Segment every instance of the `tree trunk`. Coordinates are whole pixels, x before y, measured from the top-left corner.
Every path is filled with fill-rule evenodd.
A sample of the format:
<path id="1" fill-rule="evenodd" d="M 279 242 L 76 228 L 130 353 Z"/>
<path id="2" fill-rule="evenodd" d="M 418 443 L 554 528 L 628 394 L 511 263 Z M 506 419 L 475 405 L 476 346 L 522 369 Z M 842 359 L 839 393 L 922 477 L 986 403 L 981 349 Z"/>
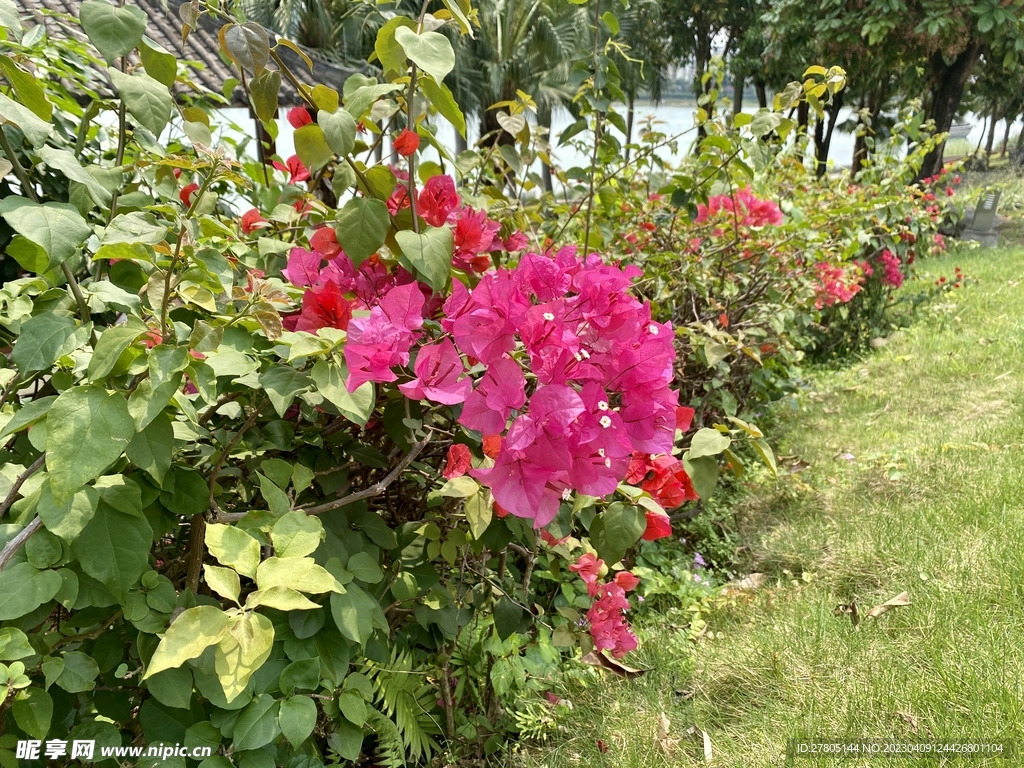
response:
<path id="1" fill-rule="evenodd" d="M 862 166 L 863 160 L 866 157 L 867 149 L 865 141 L 865 136 L 858 130 L 857 130 L 852 158 L 850 167 L 851 175 L 856 175 L 860 170 Z M 859 113 L 865 106 L 865 99 L 862 95 L 856 111 Z"/>
<path id="2" fill-rule="evenodd" d="M 825 174 L 830 150 L 830 146 L 839 113 L 842 108 L 845 92 L 840 91 L 833 96 L 833 101 L 827 112 L 828 118 L 828 128 L 824 131 L 824 124 L 820 119 L 816 128 L 816 173 L 819 178 Z"/>
<path id="3" fill-rule="evenodd" d="M 456 131 L 455 138 L 455 151 L 456 157 L 463 152 L 467 151 L 468 147 L 467 139 L 462 136 L 458 131 Z"/>
<path id="4" fill-rule="evenodd" d="M 994 146 L 996 126 L 999 120 L 997 106 L 994 102 L 992 110 L 991 119 L 986 144 L 986 164 L 987 162 L 987 157 L 991 156 L 993 151 Z"/>
<path id="5" fill-rule="evenodd" d="M 733 77 L 733 113 L 738 114 L 742 112 L 742 107 L 744 88 L 744 77 L 735 75 Z"/>
<path id="6" fill-rule="evenodd" d="M 797 113 L 798 133 L 806 134 L 808 129 L 810 112 L 810 107 L 809 103 L 805 101 L 801 101 L 798 106 Z M 801 153 L 800 160 L 801 164 L 804 162 L 805 158 Z"/>
<path id="7" fill-rule="evenodd" d="M 983 51 L 983 43 L 976 39 L 970 42 L 965 50 L 958 55 L 951 64 L 946 64 L 941 51 L 932 55 L 930 64 L 932 85 L 930 109 L 927 117 L 934 119 L 937 132 L 948 132 L 961 101 L 965 86 L 977 61 Z M 920 178 L 934 175 L 941 169 L 944 146 L 944 142 L 926 156 L 919 174 Z"/>
<path id="8" fill-rule="evenodd" d="M 766 84 L 762 79 L 758 78 L 755 81 L 755 87 L 759 108 L 767 108 L 767 101 Z"/>
<path id="9" fill-rule="evenodd" d="M 546 129 L 548 141 L 553 145 L 554 139 L 551 134 L 553 111 L 550 107 L 542 108 L 538 111 L 538 125 Z M 549 193 L 553 191 L 552 175 L 552 171 L 551 167 L 548 163 L 541 161 L 542 169 L 542 179 L 545 191 Z"/>
<path id="10" fill-rule="evenodd" d="M 1000 157 L 1005 159 L 1008 149 L 1008 145 L 1011 129 L 1013 122 L 1013 117 L 1008 114 L 1005 117 L 1005 126 L 1004 135 L 1001 146 Z"/>

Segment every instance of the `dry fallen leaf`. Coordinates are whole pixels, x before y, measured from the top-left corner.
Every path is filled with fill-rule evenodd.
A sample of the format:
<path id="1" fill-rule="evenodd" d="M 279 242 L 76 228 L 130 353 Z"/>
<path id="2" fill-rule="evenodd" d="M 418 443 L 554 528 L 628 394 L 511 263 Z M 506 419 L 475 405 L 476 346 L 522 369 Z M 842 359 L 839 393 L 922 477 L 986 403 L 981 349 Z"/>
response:
<path id="1" fill-rule="evenodd" d="M 701 733 L 703 738 L 703 742 L 704 758 L 706 763 L 710 763 L 712 759 L 712 746 L 710 738 L 707 732 L 701 729 Z"/>
<path id="2" fill-rule="evenodd" d="M 724 592 L 737 591 L 752 591 L 761 587 L 766 583 L 767 579 L 766 575 L 762 573 L 752 573 L 741 579 L 727 583 L 724 588 Z"/>
<path id="3" fill-rule="evenodd" d="M 898 595 L 882 604 L 874 607 L 867 612 L 866 618 L 875 618 L 885 613 L 891 609 L 897 607 L 909 606 L 911 603 L 908 592 L 904 591 Z"/>
<path id="4" fill-rule="evenodd" d="M 616 660 L 596 651 L 592 651 L 581 657 L 581 662 L 594 666 L 601 667 L 627 679 L 633 679 L 646 673 L 645 670 L 636 669 L 628 666 Z"/>
<path id="5" fill-rule="evenodd" d="M 656 749 L 660 749 L 664 754 L 669 755 L 672 751 L 679 743 L 679 739 L 670 738 L 671 724 L 669 719 L 664 712 L 659 714 L 656 732 L 654 739 L 654 745 Z"/>
<path id="6" fill-rule="evenodd" d="M 895 715 L 911 728 L 916 733 L 918 730 L 918 719 L 912 714 L 900 711 L 896 711 Z"/>
<path id="7" fill-rule="evenodd" d="M 838 617 L 844 615 L 849 615 L 854 627 L 857 627 L 859 623 L 859 613 L 855 601 L 848 604 L 838 604 L 834 610 L 834 615 Z"/>

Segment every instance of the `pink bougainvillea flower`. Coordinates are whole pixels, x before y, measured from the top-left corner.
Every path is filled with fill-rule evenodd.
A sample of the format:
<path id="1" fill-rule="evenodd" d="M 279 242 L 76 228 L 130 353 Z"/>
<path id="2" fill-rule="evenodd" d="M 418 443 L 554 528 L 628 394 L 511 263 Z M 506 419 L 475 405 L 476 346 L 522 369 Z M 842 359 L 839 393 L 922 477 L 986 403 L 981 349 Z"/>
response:
<path id="1" fill-rule="evenodd" d="M 322 260 L 321 254 L 311 252 L 302 248 L 292 248 L 289 254 L 287 266 L 281 271 L 285 278 L 295 285 L 302 286 L 312 286 L 320 283 L 320 267 Z"/>
<path id="2" fill-rule="evenodd" d="M 502 245 L 505 250 L 512 253 L 524 250 L 528 245 L 528 240 L 526 235 L 522 231 L 517 231 L 503 241 Z"/>
<path id="3" fill-rule="evenodd" d="M 578 574 L 587 586 L 588 594 L 592 597 L 596 595 L 598 591 L 597 579 L 599 578 L 600 571 L 604 565 L 604 562 L 591 553 L 586 553 L 577 559 L 577 561 L 569 566 L 570 570 Z"/>
<path id="4" fill-rule="evenodd" d="M 414 153 L 418 148 L 420 144 L 420 138 L 418 133 L 405 128 L 393 141 L 393 147 L 396 153 L 404 157 L 408 157 Z"/>
<path id="5" fill-rule="evenodd" d="M 427 399 L 450 406 L 463 402 L 470 393 L 472 386 L 470 379 L 464 377 L 465 372 L 459 353 L 450 339 L 444 338 L 439 342 L 422 346 L 419 350 L 414 368 L 417 378 L 412 381 L 399 386 L 400 391 L 408 397 L 415 400 Z"/>
<path id="6" fill-rule="evenodd" d="M 672 534 L 671 522 L 668 516 L 650 511 L 645 511 L 647 525 L 645 531 L 642 535 L 642 539 L 648 541 L 653 541 L 673 535 Z"/>
<path id="7" fill-rule="evenodd" d="M 267 220 L 261 216 L 260 210 L 252 208 L 240 217 L 240 225 L 243 233 L 247 235 L 258 229 L 263 228 L 269 224 Z"/>
<path id="8" fill-rule="evenodd" d="M 188 206 L 192 205 L 192 195 L 199 190 L 200 185 L 196 183 L 191 183 L 182 188 L 179 193 L 179 197 L 183 205 Z"/>
<path id="9" fill-rule="evenodd" d="M 287 119 L 294 129 L 298 129 L 313 122 L 311 115 L 305 107 L 295 107 L 287 112 Z"/>
<path id="10" fill-rule="evenodd" d="M 616 573 L 614 580 L 614 583 L 627 592 L 636 588 L 640 584 L 640 579 L 628 571 L 621 571 Z"/>
<path id="11" fill-rule="evenodd" d="M 466 400 L 459 422 L 468 428 L 476 430 L 486 435 L 497 436 L 500 444 L 500 433 L 504 431 L 511 412 L 522 408 L 526 401 L 525 385 L 526 381 L 521 368 L 512 360 L 504 358 L 491 365 L 486 373 Z"/>
<path id="12" fill-rule="evenodd" d="M 549 442 L 528 450 L 515 450 L 504 445 L 492 468 L 472 470 L 470 474 L 490 487 L 496 502 L 513 515 L 532 520 L 534 528 L 541 528 L 549 524 L 557 515 L 563 492 L 567 487 L 565 471 L 554 465 L 566 463 L 567 453 L 558 451 L 556 447 Z M 514 423 L 508 437 L 511 442 L 516 430 Z"/>
<path id="13" fill-rule="evenodd" d="M 323 259 L 330 260 L 336 258 L 341 252 L 341 247 L 338 242 L 334 228 L 329 226 L 324 226 L 317 229 L 310 238 L 310 245 L 317 254 L 321 255 Z"/>
<path id="14" fill-rule="evenodd" d="M 303 295 L 301 313 L 283 319 L 283 324 L 286 329 L 292 331 L 305 331 L 314 333 L 321 328 L 328 327 L 344 330 L 348 328 L 352 314 L 351 306 L 335 283 L 329 282 L 324 285 L 308 288 Z"/>
<path id="15" fill-rule="evenodd" d="M 417 198 L 417 214 L 429 225 L 435 227 L 442 227 L 446 222 L 451 212 L 457 208 L 460 202 L 460 198 L 456 191 L 454 180 L 449 175 L 437 175 L 430 178 L 419 192 Z"/>
<path id="16" fill-rule="evenodd" d="M 448 448 L 446 465 L 441 475 L 446 479 L 451 479 L 464 476 L 471 466 L 471 453 L 468 447 L 463 444 L 453 444 Z"/>
<path id="17" fill-rule="evenodd" d="M 415 332 L 422 327 L 425 298 L 417 283 L 413 282 L 391 288 L 378 304 L 372 307 L 369 316 L 354 318 L 349 325 L 349 333 L 344 352 L 350 373 L 347 388 L 351 393 L 366 381 L 387 382 L 398 380 L 393 368 L 408 365 L 411 345 L 419 335 Z"/>
<path id="18" fill-rule="evenodd" d="M 884 273 L 882 277 L 882 282 L 887 285 L 894 288 L 898 288 L 903 284 L 904 278 L 899 258 L 889 250 L 885 249 L 880 253 L 879 260 L 883 267 Z"/>
<path id="19" fill-rule="evenodd" d="M 289 174 L 288 184 L 295 184 L 309 179 L 310 175 L 309 171 L 300 160 L 297 155 L 293 155 L 287 159 L 285 165 L 275 161 L 271 164 L 276 169 Z"/>

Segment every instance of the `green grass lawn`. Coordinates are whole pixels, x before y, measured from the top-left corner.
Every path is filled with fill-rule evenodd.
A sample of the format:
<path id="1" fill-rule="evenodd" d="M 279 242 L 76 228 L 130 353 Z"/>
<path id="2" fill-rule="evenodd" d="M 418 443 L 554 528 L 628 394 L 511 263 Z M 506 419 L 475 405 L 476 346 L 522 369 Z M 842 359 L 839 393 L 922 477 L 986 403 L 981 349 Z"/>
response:
<path id="1" fill-rule="evenodd" d="M 523 749 L 511 766 L 704 766 L 704 730 L 708 736 L 715 766 L 783 766 L 789 737 L 851 737 L 893 741 L 1017 739 L 1021 755 L 1014 760 L 796 759 L 794 766 L 1024 765 L 1024 249 L 999 249 L 945 257 L 922 265 L 932 279 L 960 265 L 973 280 L 931 308 L 933 316 L 896 335 L 867 359 L 837 373 L 817 376 L 814 390 L 801 397 L 799 411 L 785 417 L 773 436 L 780 456 L 795 456 L 810 466 L 753 492 L 738 516 L 746 570 L 766 573 L 769 582 L 748 601 L 716 610 L 709 619 L 710 631 L 693 645 L 670 616 L 645 629 L 644 645 L 633 661 L 651 671 L 632 682 L 610 677 L 604 684 L 567 692 L 575 706 L 570 721 L 546 746 Z M 868 609 L 906 590 L 912 603 L 874 619 L 864 617 Z M 835 607 L 856 602 L 861 619 L 858 627 Z M 670 725 L 667 742 L 658 735 L 662 715 Z"/>

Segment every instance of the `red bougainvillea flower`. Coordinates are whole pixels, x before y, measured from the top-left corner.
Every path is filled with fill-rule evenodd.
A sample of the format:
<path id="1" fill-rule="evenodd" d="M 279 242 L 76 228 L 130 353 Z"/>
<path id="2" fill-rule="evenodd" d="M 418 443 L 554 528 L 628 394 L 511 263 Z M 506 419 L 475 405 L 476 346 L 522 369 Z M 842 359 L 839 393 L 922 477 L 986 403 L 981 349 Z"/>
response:
<path id="1" fill-rule="evenodd" d="M 642 538 L 647 541 L 653 541 L 670 536 L 672 533 L 671 522 L 668 516 L 649 511 L 645 511 L 647 526 Z"/>
<path id="2" fill-rule="evenodd" d="M 894 288 L 899 288 L 903 283 L 904 279 L 899 258 L 889 250 L 885 249 L 880 253 L 879 260 L 883 266 L 884 273 L 881 279 L 883 283 Z"/>
<path id="3" fill-rule="evenodd" d="M 261 216 L 260 212 L 257 208 L 252 208 L 241 216 L 240 221 L 240 225 L 243 233 L 247 235 L 258 229 L 263 228 L 269 224 L 267 220 Z"/>
<path id="4" fill-rule="evenodd" d="M 470 393 L 472 386 L 470 379 L 464 377 L 465 372 L 461 358 L 453 342 L 447 337 L 439 342 L 422 346 L 419 350 L 414 368 L 417 378 L 410 382 L 399 385 L 400 391 L 408 397 L 415 400 L 427 399 L 447 405 L 462 403 Z"/>
<path id="5" fill-rule="evenodd" d="M 144 344 L 148 349 L 152 349 L 153 347 L 162 343 L 162 336 L 160 332 L 155 329 L 150 329 L 141 336 Z"/>
<path id="6" fill-rule="evenodd" d="M 590 624 L 590 632 L 598 651 L 610 650 L 613 657 L 619 658 L 638 647 L 638 642 L 624 618 L 624 613 L 630 606 L 623 587 L 615 583 L 607 583 L 600 586 L 597 597 L 587 614 L 587 618 Z"/>
<path id="7" fill-rule="evenodd" d="M 405 128 L 393 141 L 393 147 L 396 152 L 403 157 L 407 157 L 413 154 L 418 148 L 420 144 L 420 138 L 418 133 Z"/>
<path id="8" fill-rule="evenodd" d="M 344 297 L 339 287 L 331 281 L 322 286 L 315 286 L 307 289 L 303 295 L 301 313 L 283 319 L 283 325 L 287 330 L 315 332 L 321 328 L 328 327 L 344 330 L 348 328 L 352 313 L 351 305 Z"/>
<path id="9" fill-rule="evenodd" d="M 311 115 L 305 107 L 295 107 L 288 111 L 287 115 L 287 119 L 294 129 L 298 129 L 313 122 Z"/>
<path id="10" fill-rule="evenodd" d="M 406 185 L 402 183 L 398 183 L 386 203 L 388 209 L 392 216 L 396 215 L 401 209 L 410 207 L 410 199 L 408 189 Z"/>
<path id="11" fill-rule="evenodd" d="M 676 429 L 680 430 L 685 433 L 691 428 L 694 415 L 695 415 L 695 409 L 684 406 L 676 406 L 674 409 L 676 416 Z"/>
<path id="12" fill-rule="evenodd" d="M 679 460 L 669 455 L 655 457 L 637 451 L 633 455 L 626 478 L 627 482 L 635 484 L 639 483 L 641 488 L 646 491 L 664 508 L 671 509 L 679 506 L 684 502 L 698 499 L 690 478 Z"/>
<path id="13" fill-rule="evenodd" d="M 739 218 L 740 224 L 745 226 L 758 227 L 781 224 L 783 220 L 783 215 L 778 205 L 772 201 L 762 200 L 753 195 L 749 187 L 742 187 L 733 196 L 721 195 L 710 198 L 707 205 L 699 204 L 696 222 L 701 223 L 707 220 L 709 216 L 713 216 L 724 211 Z"/>
<path id="14" fill-rule="evenodd" d="M 486 271 L 491 265 L 490 257 L 481 255 L 492 250 L 491 246 L 500 228 L 500 224 L 488 219 L 485 211 L 476 211 L 468 207 L 462 209 L 457 215 L 454 237 L 455 243 L 455 254 L 452 263 L 459 269 L 480 272 Z"/>
<path id="15" fill-rule="evenodd" d="M 505 518 L 510 514 L 509 511 L 500 506 L 500 505 L 497 501 L 493 501 L 492 505 L 495 515 L 499 518 Z"/>
<path id="16" fill-rule="evenodd" d="M 859 282 L 861 275 L 855 275 L 852 271 L 848 274 L 843 266 L 829 264 L 825 262 L 819 262 L 814 266 L 819 282 L 815 307 L 819 309 L 839 303 L 848 303 L 861 289 Z"/>
<path id="17" fill-rule="evenodd" d="M 578 574 L 587 586 L 588 594 L 592 597 L 596 595 L 598 591 L 597 579 L 604 564 L 603 560 L 599 559 L 593 553 L 585 553 L 574 563 L 569 566 L 570 570 Z"/>
<path id="18" fill-rule="evenodd" d="M 275 161 L 271 164 L 276 169 L 289 174 L 288 184 L 295 184 L 309 179 L 310 175 L 309 171 L 300 160 L 297 155 L 293 155 L 287 159 L 285 165 Z"/>
<path id="19" fill-rule="evenodd" d="M 468 447 L 463 444 L 453 444 L 448 448 L 446 466 L 442 472 L 442 476 L 447 479 L 451 479 L 463 476 L 471 468 L 471 453 Z"/>
<path id="20" fill-rule="evenodd" d="M 417 198 L 417 213 L 429 226 L 440 227 L 444 225 L 452 211 L 459 206 L 460 198 L 456 191 L 454 180 L 449 175 L 437 175 L 430 178 L 419 192 Z"/>
<path id="21" fill-rule="evenodd" d="M 541 537 L 544 542 L 553 547 L 564 543 L 570 536 L 566 536 L 561 538 L 556 538 L 545 529 L 541 529 Z"/>
<path id="22" fill-rule="evenodd" d="M 482 449 L 485 456 L 494 459 L 500 453 L 502 438 L 500 434 L 484 434 L 482 442 Z"/>
<path id="23" fill-rule="evenodd" d="M 330 260 L 335 258 L 340 254 L 342 249 L 337 240 L 336 233 L 332 226 L 323 226 L 315 231 L 310 238 L 310 244 L 314 251 L 325 259 Z"/>
<path id="24" fill-rule="evenodd" d="M 522 231 L 517 231 L 504 240 L 502 244 L 505 250 L 511 253 L 517 252 L 525 249 L 529 243 L 527 237 Z"/>
<path id="25" fill-rule="evenodd" d="M 621 571 L 616 573 L 613 582 L 627 592 L 632 590 L 638 586 L 640 582 L 640 579 L 628 571 Z"/>
<path id="26" fill-rule="evenodd" d="M 192 202 L 192 195 L 199 190 L 200 185 L 196 183 L 191 183 L 180 190 L 179 197 L 183 205 L 190 206 Z"/>

